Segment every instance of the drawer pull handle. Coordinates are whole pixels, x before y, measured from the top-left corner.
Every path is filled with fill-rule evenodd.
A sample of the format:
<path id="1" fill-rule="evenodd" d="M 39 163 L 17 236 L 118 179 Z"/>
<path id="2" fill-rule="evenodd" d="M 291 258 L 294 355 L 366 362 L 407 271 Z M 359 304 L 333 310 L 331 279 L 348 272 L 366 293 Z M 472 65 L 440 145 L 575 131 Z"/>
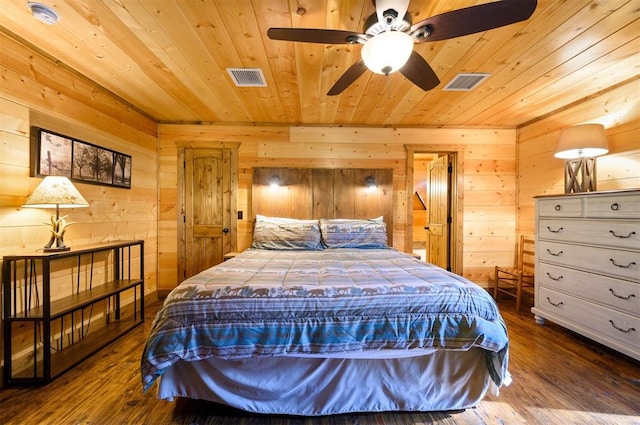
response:
<path id="1" fill-rule="evenodd" d="M 620 209 L 620 205 L 617 203 L 613 203 L 612 205 L 611 203 L 610 209 L 614 211 L 618 211 Z"/>
<path id="2" fill-rule="evenodd" d="M 560 233 L 563 229 L 563 227 L 560 227 L 556 230 L 551 229 L 548 225 L 547 227 L 548 231 L 552 232 L 553 233 Z"/>
<path id="3" fill-rule="evenodd" d="M 549 249 L 546 250 L 550 255 L 558 257 L 559 256 L 563 254 L 563 251 L 561 250 L 557 252 L 553 252 Z"/>
<path id="4" fill-rule="evenodd" d="M 625 236 L 626 235 L 619 235 L 613 230 L 608 231 L 615 237 L 625 239 L 629 238 L 634 235 L 637 233 L 634 231 L 631 232 Z"/>
<path id="5" fill-rule="evenodd" d="M 548 303 L 556 307 L 562 306 L 563 304 L 563 302 L 561 301 L 557 303 L 552 302 L 550 298 L 548 296 L 547 299 Z"/>
<path id="6" fill-rule="evenodd" d="M 554 208 L 557 212 L 561 211 L 562 208 L 560 204 L 556 204 Z"/>
<path id="7" fill-rule="evenodd" d="M 616 261 L 615 260 L 610 258 L 610 262 L 615 266 L 621 268 L 629 268 L 634 265 L 636 265 L 636 262 L 630 262 L 629 264 L 625 265 L 616 263 Z"/>
<path id="8" fill-rule="evenodd" d="M 559 277 L 554 277 L 548 272 L 547 271 L 547 275 L 551 280 L 558 281 L 562 280 L 564 278 L 563 275 L 557 276 Z"/>
<path id="9" fill-rule="evenodd" d="M 631 298 L 635 297 L 635 294 L 631 294 L 625 297 L 617 294 L 615 292 L 612 288 L 609 288 L 609 290 L 612 294 L 614 297 L 625 300 L 629 300 Z"/>
<path id="10" fill-rule="evenodd" d="M 613 321 L 613 320 L 610 319 L 609 321 L 612 326 L 613 327 L 617 330 L 624 333 L 635 332 L 636 330 L 636 329 L 632 327 L 627 329 L 623 329 L 617 326 L 616 325 Z"/>

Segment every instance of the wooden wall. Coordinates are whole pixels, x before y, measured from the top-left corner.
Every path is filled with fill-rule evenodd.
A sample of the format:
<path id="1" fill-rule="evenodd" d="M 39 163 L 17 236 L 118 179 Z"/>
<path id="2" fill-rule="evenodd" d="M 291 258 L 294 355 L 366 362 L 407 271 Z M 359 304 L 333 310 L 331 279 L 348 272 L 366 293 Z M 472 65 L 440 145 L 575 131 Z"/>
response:
<path id="1" fill-rule="evenodd" d="M 21 44 L 0 33 L 0 68 L 2 75 L 0 93 L 0 256 L 33 251 L 42 248 L 49 238 L 48 226 L 44 224 L 55 211 L 20 207 L 42 179 L 29 176 L 30 126 L 38 126 L 128 154 L 132 156 L 132 189 L 126 189 L 80 183 L 74 184 L 91 206 L 84 208 L 64 210 L 75 224 L 69 227 L 65 237 L 67 245 L 76 246 L 97 242 L 121 239 L 145 239 L 145 293 L 154 294 L 157 288 L 157 125 L 104 90 L 88 82 Z"/>
<path id="2" fill-rule="evenodd" d="M 518 233 L 534 234 L 535 228 L 534 195 L 564 194 L 564 161 L 553 156 L 560 132 L 563 128 L 586 123 L 599 123 L 605 125 L 609 148 L 609 154 L 597 158 L 597 190 L 607 190 L 640 188 L 640 99 L 637 95 L 640 90 L 640 81 L 635 79 L 608 92 L 592 94 L 583 101 L 552 115 L 519 129 L 518 134 L 518 200 Z"/>
<path id="3" fill-rule="evenodd" d="M 250 126 L 222 125 L 186 125 L 160 124 L 159 129 L 160 148 L 159 165 L 159 189 L 160 197 L 159 228 L 159 288 L 163 290 L 174 288 L 177 281 L 177 180 L 179 149 L 186 147 L 196 148 L 217 147 L 239 143 L 239 159 L 238 210 L 243 212 L 244 219 L 238 222 L 238 250 L 246 249 L 251 243 L 251 222 L 247 219 L 253 215 L 251 201 L 252 169 L 258 167 L 327 168 L 389 168 L 393 170 L 393 246 L 404 251 L 411 251 L 413 176 L 413 163 L 408 163 L 408 152 L 458 152 L 461 168 L 458 179 L 460 212 L 463 230 L 460 240 L 463 252 L 464 275 L 481 284 L 488 282 L 495 264 L 512 264 L 513 248 L 506 243 L 515 237 L 515 179 L 515 144 L 516 130 L 507 129 L 366 128 L 340 127 L 297 127 L 254 125 Z"/>

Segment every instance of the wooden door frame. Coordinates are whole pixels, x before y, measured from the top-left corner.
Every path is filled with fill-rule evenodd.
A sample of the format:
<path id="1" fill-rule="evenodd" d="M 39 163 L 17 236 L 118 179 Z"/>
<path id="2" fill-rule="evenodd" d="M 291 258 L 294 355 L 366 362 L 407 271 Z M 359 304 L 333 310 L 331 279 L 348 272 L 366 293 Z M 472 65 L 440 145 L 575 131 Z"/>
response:
<path id="1" fill-rule="evenodd" d="M 183 281 L 185 265 L 184 259 L 186 255 L 186 238 L 187 232 L 185 220 L 186 208 L 186 197 L 185 182 L 186 160 L 185 149 L 214 149 L 229 150 L 230 154 L 230 161 L 229 168 L 230 172 L 229 181 L 229 185 L 231 190 L 230 197 L 230 203 L 227 208 L 230 215 L 229 219 L 230 223 L 229 228 L 229 251 L 236 251 L 237 247 L 237 235 L 238 219 L 237 204 L 238 182 L 238 153 L 239 143 L 210 143 L 205 146 L 201 143 L 186 143 L 177 143 L 176 146 L 178 151 L 177 176 L 177 209 L 178 213 L 177 220 L 177 284 Z"/>
<path id="2" fill-rule="evenodd" d="M 406 159 L 406 187 L 405 191 L 407 195 L 407 226 L 405 244 L 405 252 L 412 252 L 413 248 L 413 216 L 412 197 L 414 190 L 413 184 L 414 178 L 414 167 L 415 153 L 425 153 L 449 155 L 453 156 L 452 167 L 453 165 L 451 185 L 451 207 L 452 221 L 450 229 L 451 235 L 451 242 L 449 248 L 450 261 L 452 272 L 461 275 L 463 274 L 463 215 L 464 175 L 463 171 L 464 157 L 464 151 L 463 147 L 453 146 L 454 150 L 443 150 L 441 145 L 435 145 L 405 144 L 405 150 L 407 154 Z"/>

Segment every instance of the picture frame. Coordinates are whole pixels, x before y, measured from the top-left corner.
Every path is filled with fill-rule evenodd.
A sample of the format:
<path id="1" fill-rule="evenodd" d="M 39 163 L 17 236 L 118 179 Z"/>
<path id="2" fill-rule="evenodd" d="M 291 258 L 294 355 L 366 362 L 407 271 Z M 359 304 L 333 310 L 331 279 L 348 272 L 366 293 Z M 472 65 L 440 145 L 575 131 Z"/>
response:
<path id="1" fill-rule="evenodd" d="M 126 188 L 131 189 L 132 165 L 132 157 L 127 154 L 102 147 L 98 145 L 74 138 L 42 128 L 33 126 L 31 130 L 31 152 L 30 175 L 34 176 L 43 177 L 52 175 L 65 176 L 74 181 L 78 182 Z"/>
<path id="2" fill-rule="evenodd" d="M 114 152 L 114 156 L 113 185 L 116 186 L 130 188 L 131 184 L 132 160 L 130 155 L 122 154 L 124 153 Z"/>
<path id="3" fill-rule="evenodd" d="M 31 160 L 31 176 L 65 176 L 71 179 L 73 140 L 66 136 L 36 127 L 32 127 Z"/>

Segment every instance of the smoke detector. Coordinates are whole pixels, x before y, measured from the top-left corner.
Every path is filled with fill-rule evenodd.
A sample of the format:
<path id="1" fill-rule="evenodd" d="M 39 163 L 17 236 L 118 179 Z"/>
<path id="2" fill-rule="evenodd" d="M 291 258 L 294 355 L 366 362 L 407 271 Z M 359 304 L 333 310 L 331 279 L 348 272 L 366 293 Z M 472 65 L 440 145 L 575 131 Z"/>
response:
<path id="1" fill-rule="evenodd" d="M 50 25 L 54 25 L 59 21 L 59 16 L 53 9 L 46 5 L 40 3 L 34 2 L 28 2 L 27 5 L 31 11 L 34 18 L 46 24 Z"/>

